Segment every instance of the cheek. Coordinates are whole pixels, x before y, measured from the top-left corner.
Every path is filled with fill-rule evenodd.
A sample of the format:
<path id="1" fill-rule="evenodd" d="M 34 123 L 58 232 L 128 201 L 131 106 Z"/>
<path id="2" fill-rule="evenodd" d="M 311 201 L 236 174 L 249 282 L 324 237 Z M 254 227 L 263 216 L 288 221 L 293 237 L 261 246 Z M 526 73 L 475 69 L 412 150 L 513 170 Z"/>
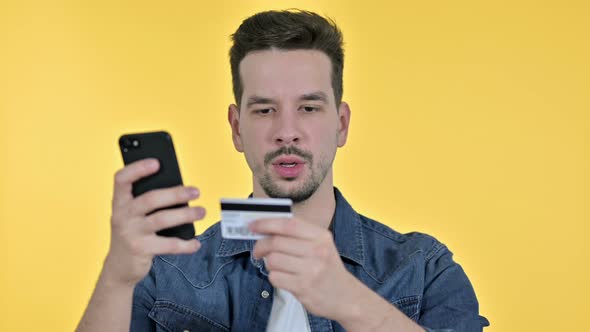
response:
<path id="1" fill-rule="evenodd" d="M 265 124 L 257 121 L 250 122 L 245 120 L 241 123 L 240 130 L 242 138 L 245 142 L 245 144 L 256 145 L 260 145 L 264 138 L 264 134 L 269 130 L 265 126 Z"/>
<path id="2" fill-rule="evenodd" d="M 244 138 L 244 148 L 251 152 L 257 153 L 257 151 L 263 150 L 264 142 L 262 135 L 260 133 L 252 132 Z"/>
<path id="3" fill-rule="evenodd" d="M 329 125 L 317 126 L 313 128 L 313 136 L 315 141 L 314 145 L 319 147 L 324 153 L 328 151 L 335 150 L 337 146 L 338 135 L 337 126 L 331 124 L 327 124 Z"/>
<path id="4" fill-rule="evenodd" d="M 245 151 L 249 151 L 250 147 L 253 145 L 252 143 L 255 139 L 256 132 L 249 123 L 246 123 L 246 121 L 242 120 L 243 122 L 240 123 L 240 134 L 243 146 Z"/>
<path id="5" fill-rule="evenodd" d="M 259 157 L 258 154 L 259 153 L 254 147 L 257 145 L 253 144 L 245 144 L 244 147 L 244 156 L 248 165 L 248 166 L 252 172 L 253 173 L 258 173 L 262 167 L 263 165 L 263 160 L 262 162 L 263 157 Z"/>
<path id="6" fill-rule="evenodd" d="M 263 158 L 264 153 L 263 146 L 263 135 L 261 130 L 256 130 L 256 128 L 250 126 L 242 129 L 241 133 L 243 147 L 246 160 L 251 169 L 253 170 L 263 164 Z"/>

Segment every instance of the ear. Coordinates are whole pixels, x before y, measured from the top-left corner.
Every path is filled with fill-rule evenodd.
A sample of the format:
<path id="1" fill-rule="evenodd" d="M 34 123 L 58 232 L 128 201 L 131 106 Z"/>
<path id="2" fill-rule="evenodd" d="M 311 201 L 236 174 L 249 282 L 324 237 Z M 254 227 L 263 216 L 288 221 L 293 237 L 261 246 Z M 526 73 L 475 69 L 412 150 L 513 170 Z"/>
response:
<path id="1" fill-rule="evenodd" d="M 346 102 L 341 102 L 338 111 L 339 124 L 338 125 L 338 147 L 344 146 L 347 140 L 349 126 L 351 113 L 349 106 Z"/>
<path id="2" fill-rule="evenodd" d="M 243 152 L 243 146 L 239 127 L 240 121 L 240 114 L 238 106 L 234 104 L 230 104 L 228 108 L 228 121 L 230 125 L 232 133 L 232 138 L 235 149 L 239 152 Z"/>

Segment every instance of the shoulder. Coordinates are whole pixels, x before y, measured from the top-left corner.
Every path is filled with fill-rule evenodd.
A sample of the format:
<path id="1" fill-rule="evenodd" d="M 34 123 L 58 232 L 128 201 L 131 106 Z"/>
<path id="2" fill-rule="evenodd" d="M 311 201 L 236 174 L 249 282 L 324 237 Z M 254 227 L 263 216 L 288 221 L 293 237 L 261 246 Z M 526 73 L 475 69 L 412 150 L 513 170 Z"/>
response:
<path id="1" fill-rule="evenodd" d="M 446 246 L 433 236 L 425 233 L 418 232 L 400 233 L 386 225 L 365 216 L 359 214 L 359 218 L 364 231 L 365 243 L 372 243 L 380 245 L 384 249 L 395 249 L 399 254 L 408 256 L 414 254 L 421 253 L 427 261 L 439 251 Z"/>
<path id="2" fill-rule="evenodd" d="M 444 244 L 431 235 L 419 232 L 401 233 L 379 222 L 365 216 L 359 214 L 359 220 L 363 229 L 363 248 L 365 259 L 364 269 L 377 281 L 383 281 L 390 278 L 400 272 L 409 268 L 415 271 L 420 271 L 424 272 L 429 261 L 444 251 L 448 250 Z"/>

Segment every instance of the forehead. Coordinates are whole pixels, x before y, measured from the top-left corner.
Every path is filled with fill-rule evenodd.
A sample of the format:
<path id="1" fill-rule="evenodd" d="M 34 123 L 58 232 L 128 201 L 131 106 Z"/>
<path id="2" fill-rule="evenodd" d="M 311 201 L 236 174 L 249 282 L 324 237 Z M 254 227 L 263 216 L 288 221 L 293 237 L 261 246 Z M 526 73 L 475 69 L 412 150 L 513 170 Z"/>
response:
<path id="1" fill-rule="evenodd" d="M 240 74 L 243 86 L 242 101 L 249 96 L 254 94 L 266 97 L 283 98 L 294 98 L 315 91 L 322 91 L 333 100 L 333 92 L 331 84 L 331 62 L 328 56 L 321 51 L 313 50 L 285 50 L 272 49 L 268 50 L 249 52 L 240 63 Z"/>

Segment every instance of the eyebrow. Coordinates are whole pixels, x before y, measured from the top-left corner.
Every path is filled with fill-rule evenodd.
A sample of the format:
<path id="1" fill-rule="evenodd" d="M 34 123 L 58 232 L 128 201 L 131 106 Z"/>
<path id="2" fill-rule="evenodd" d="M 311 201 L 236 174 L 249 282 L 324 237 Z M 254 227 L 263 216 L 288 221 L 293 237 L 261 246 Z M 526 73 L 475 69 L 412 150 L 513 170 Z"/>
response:
<path id="1" fill-rule="evenodd" d="M 328 99 L 325 93 L 321 91 L 318 91 L 302 95 L 300 98 L 300 100 L 305 101 L 321 101 L 325 103 L 329 102 L 328 101 Z"/>
<path id="2" fill-rule="evenodd" d="M 321 101 L 327 104 L 328 99 L 325 93 L 321 91 L 316 91 L 310 93 L 304 94 L 299 97 L 299 101 Z M 248 98 L 247 103 L 247 107 L 258 104 L 276 104 L 275 100 L 271 98 L 254 95 Z"/>
<path id="3" fill-rule="evenodd" d="M 247 107 L 249 107 L 256 104 L 273 104 L 274 102 L 274 100 L 270 98 L 258 96 L 254 95 L 255 96 L 250 96 L 247 101 Z"/>

